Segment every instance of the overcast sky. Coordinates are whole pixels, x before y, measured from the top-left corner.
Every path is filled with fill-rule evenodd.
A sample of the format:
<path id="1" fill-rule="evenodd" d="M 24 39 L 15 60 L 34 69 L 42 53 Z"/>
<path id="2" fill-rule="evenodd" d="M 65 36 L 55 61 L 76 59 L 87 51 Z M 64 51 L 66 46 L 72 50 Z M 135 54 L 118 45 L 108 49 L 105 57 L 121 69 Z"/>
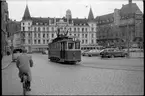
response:
<path id="1" fill-rule="evenodd" d="M 65 16 L 67 8 L 68 9 L 70 9 L 72 14 L 73 19 L 74 18 L 78 17 L 79 18 L 87 18 L 89 13 L 90 7 L 91 6 L 94 16 L 94 17 L 104 15 L 109 13 L 113 13 L 113 12 L 115 8 L 120 9 L 122 6 L 122 4 L 128 4 L 128 0 L 6 0 L 8 4 L 9 15 L 10 19 L 19 21 L 21 20 L 25 10 L 27 4 L 29 8 L 30 14 L 33 17 L 61 17 Z M 141 11 L 143 12 L 143 0 L 132 0 L 132 2 L 137 4 Z"/>

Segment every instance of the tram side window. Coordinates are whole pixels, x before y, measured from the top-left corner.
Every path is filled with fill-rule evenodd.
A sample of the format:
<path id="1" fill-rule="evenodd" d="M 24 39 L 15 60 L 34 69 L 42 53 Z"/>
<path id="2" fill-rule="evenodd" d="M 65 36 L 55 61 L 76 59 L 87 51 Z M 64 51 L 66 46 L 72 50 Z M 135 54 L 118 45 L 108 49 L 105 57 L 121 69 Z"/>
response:
<path id="1" fill-rule="evenodd" d="M 80 44 L 81 43 L 77 42 L 75 44 L 75 49 L 80 49 Z"/>
<path id="2" fill-rule="evenodd" d="M 73 49 L 74 43 L 68 43 L 68 49 Z"/>

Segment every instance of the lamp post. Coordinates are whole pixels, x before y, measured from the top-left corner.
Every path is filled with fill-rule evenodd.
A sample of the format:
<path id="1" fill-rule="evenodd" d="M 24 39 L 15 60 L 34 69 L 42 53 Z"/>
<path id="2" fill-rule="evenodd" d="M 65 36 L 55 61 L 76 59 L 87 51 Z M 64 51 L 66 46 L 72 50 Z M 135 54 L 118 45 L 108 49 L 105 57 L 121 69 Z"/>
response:
<path id="1" fill-rule="evenodd" d="M 127 22 L 127 47 L 128 59 L 130 57 L 130 53 L 129 49 L 130 45 L 130 36 L 129 32 L 130 34 L 129 25 L 130 22 Z M 132 2 L 129 2 L 130 14 L 131 12 L 130 16 L 131 14 L 131 19 L 132 17 Z"/>

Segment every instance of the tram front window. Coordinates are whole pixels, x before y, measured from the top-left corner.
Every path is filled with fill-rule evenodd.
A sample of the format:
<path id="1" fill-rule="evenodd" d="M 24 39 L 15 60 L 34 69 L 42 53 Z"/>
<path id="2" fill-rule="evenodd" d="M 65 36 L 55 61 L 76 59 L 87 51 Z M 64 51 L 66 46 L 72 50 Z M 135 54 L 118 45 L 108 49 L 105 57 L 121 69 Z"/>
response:
<path id="1" fill-rule="evenodd" d="M 77 42 L 75 44 L 75 49 L 80 49 L 80 44 L 81 43 Z"/>
<path id="2" fill-rule="evenodd" d="M 74 45 L 74 43 L 68 43 L 68 49 L 73 49 Z"/>

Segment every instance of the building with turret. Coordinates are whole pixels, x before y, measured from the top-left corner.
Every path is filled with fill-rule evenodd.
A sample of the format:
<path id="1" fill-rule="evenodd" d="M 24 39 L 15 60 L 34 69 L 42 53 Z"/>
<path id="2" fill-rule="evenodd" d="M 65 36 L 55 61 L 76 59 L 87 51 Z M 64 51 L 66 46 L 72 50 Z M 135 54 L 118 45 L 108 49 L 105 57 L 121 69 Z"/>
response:
<path id="1" fill-rule="evenodd" d="M 67 10 L 66 12 L 66 16 L 62 18 L 52 18 L 48 17 L 48 18 L 35 17 L 31 17 L 27 4 L 26 7 L 21 23 L 21 40 L 24 48 L 28 50 L 28 52 L 31 52 L 40 51 L 44 50 L 48 48 L 48 43 L 52 41 L 52 39 L 56 38 L 56 36 L 57 24 L 61 24 L 61 25 L 65 24 L 69 27 L 68 36 L 74 36 L 80 39 L 81 40 L 82 48 L 82 49 L 86 49 L 86 47 L 95 45 L 96 43 L 96 23 L 94 20 L 94 18 L 93 13 L 91 8 L 87 19 L 85 18 L 72 18 L 71 10 Z M 61 28 L 65 30 L 65 27 Z"/>
<path id="2" fill-rule="evenodd" d="M 136 3 L 132 3 L 132 0 L 129 0 L 128 4 L 124 5 L 123 4 L 121 9 L 114 9 L 114 12 L 112 13 L 100 16 L 98 16 L 95 18 L 97 23 L 97 32 L 96 37 L 97 35 L 97 41 L 99 45 L 108 46 L 127 46 L 127 45 L 129 41 L 130 46 L 135 43 L 139 40 L 143 42 L 144 37 L 143 36 L 143 14 L 139 8 Z"/>

